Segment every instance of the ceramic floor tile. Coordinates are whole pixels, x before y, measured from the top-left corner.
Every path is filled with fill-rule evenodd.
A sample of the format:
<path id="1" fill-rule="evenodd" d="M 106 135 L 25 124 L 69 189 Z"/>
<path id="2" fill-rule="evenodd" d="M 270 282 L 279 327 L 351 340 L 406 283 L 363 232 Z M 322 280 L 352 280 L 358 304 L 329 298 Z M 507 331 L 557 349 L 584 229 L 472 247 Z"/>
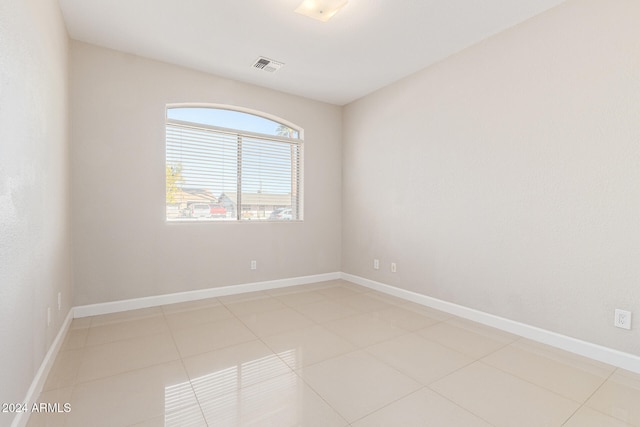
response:
<path id="1" fill-rule="evenodd" d="M 213 306 L 198 307 L 189 310 L 185 309 L 180 311 L 175 310 L 175 309 L 168 313 L 165 313 L 165 317 L 168 324 L 172 331 L 193 326 L 225 319 L 232 318 L 233 314 L 223 305 L 215 305 Z"/>
<path id="2" fill-rule="evenodd" d="M 163 315 L 161 314 L 137 319 L 114 322 L 91 327 L 88 332 L 85 345 L 89 346 L 148 335 L 170 332 Z"/>
<path id="3" fill-rule="evenodd" d="M 423 305 L 419 304 L 409 301 L 405 301 L 404 303 L 400 304 L 403 308 L 423 312 L 430 317 L 434 319 L 438 320 L 442 322 L 455 318 L 455 316 L 445 312 Z"/>
<path id="4" fill-rule="evenodd" d="M 407 333 L 407 331 L 380 320 L 369 314 L 361 314 L 324 323 L 323 325 L 329 330 L 334 333 L 341 336 L 353 344 L 358 347 L 364 347 L 396 337 Z"/>
<path id="5" fill-rule="evenodd" d="M 493 427 L 488 423 L 428 389 L 424 388 L 396 401 L 354 423 L 353 427 L 385 427 L 406 426 L 437 427 Z"/>
<path id="6" fill-rule="evenodd" d="M 85 317 L 83 318 L 74 318 L 71 323 L 70 328 L 71 330 L 76 329 L 85 329 L 90 327 L 91 325 L 91 321 L 92 317 Z"/>
<path id="7" fill-rule="evenodd" d="M 574 365 L 579 368 L 596 374 L 609 375 L 615 371 L 616 367 L 599 361 L 582 356 L 578 354 L 567 351 L 525 338 L 521 338 L 511 344 L 516 347 L 522 348 L 535 353 L 542 354 L 555 360 L 565 363 Z"/>
<path id="8" fill-rule="evenodd" d="M 446 321 L 452 325 L 470 330 L 487 337 L 506 342 L 514 342 L 520 339 L 521 337 L 499 329 L 469 320 L 457 317 L 452 317 Z"/>
<path id="9" fill-rule="evenodd" d="M 126 311 L 95 316 L 91 317 L 91 327 L 94 327 L 112 323 L 143 319 L 148 317 L 161 316 L 163 310 L 159 307 L 149 307 L 151 308 L 146 308 Z"/>
<path id="10" fill-rule="evenodd" d="M 326 283 L 332 283 L 340 287 L 359 293 L 368 293 L 373 291 L 371 289 L 345 280 L 339 279 L 334 281 L 328 282 Z"/>
<path id="11" fill-rule="evenodd" d="M 73 350 L 67 350 L 59 352 L 49 373 L 43 389 L 46 391 L 69 386 L 74 385 L 78 374 L 79 367 L 84 357 L 84 353 L 83 349 L 75 349 Z"/>
<path id="12" fill-rule="evenodd" d="M 406 375 L 426 385 L 431 383 L 473 362 L 474 359 L 423 338 L 415 334 L 407 334 L 364 348 L 367 352 Z"/>
<path id="13" fill-rule="evenodd" d="M 285 295 L 297 293 L 301 293 L 314 291 L 314 289 L 309 288 L 308 285 L 296 285 L 292 286 L 289 286 L 271 289 L 263 291 L 269 296 L 276 297 L 281 295 Z"/>
<path id="14" fill-rule="evenodd" d="M 336 287 L 331 287 L 323 289 L 318 290 L 318 292 L 327 297 L 334 299 L 340 300 L 344 298 L 360 294 L 362 294 L 361 291 L 346 287 L 340 286 L 334 286 Z"/>
<path id="15" fill-rule="evenodd" d="M 296 307 L 301 305 L 319 301 L 327 300 L 328 298 L 320 293 L 316 291 L 306 291 L 304 292 L 298 292 L 278 295 L 274 297 L 284 304 L 291 307 Z"/>
<path id="16" fill-rule="evenodd" d="M 165 423 L 164 416 L 158 416 L 160 417 L 155 417 L 151 419 L 141 422 L 130 425 L 126 427 L 165 427 Z M 206 427 L 206 423 L 205 422 L 205 427 Z"/>
<path id="17" fill-rule="evenodd" d="M 162 333 L 113 342 L 94 346 L 86 347 L 83 354 L 83 359 L 78 372 L 76 382 L 79 383 L 151 366 L 179 359 L 179 355 L 170 333 Z"/>
<path id="18" fill-rule="evenodd" d="M 421 388 L 420 384 L 366 353 L 362 351 L 356 351 L 303 368 L 298 371 L 309 385 L 344 418 L 351 423 Z"/>
<path id="19" fill-rule="evenodd" d="M 362 313 L 370 312 L 372 311 L 381 310 L 392 307 L 393 305 L 378 298 L 375 298 L 369 295 L 369 293 L 364 293 L 345 297 L 340 299 L 340 303 L 348 306 Z"/>
<path id="20" fill-rule="evenodd" d="M 517 426 L 522 427 L 561 426 L 578 408 L 580 404 L 494 368 L 480 362 L 476 362 L 455 372 L 432 384 L 429 387 L 450 400 L 497 427 L 506 427 Z"/>
<path id="21" fill-rule="evenodd" d="M 587 402 L 586 406 L 590 407 L 610 416 L 634 426 L 640 426 L 640 374 L 636 374 L 619 369 L 609 378 Z"/>
<path id="22" fill-rule="evenodd" d="M 163 418 L 163 427 L 206 427 L 208 426 L 201 408 L 199 404 L 195 404 L 187 407 L 175 408 L 168 412 Z"/>
<path id="23" fill-rule="evenodd" d="M 240 320 L 255 334 L 260 337 L 264 337 L 290 331 L 299 328 L 309 327 L 314 323 L 293 308 L 285 308 L 239 316 Z"/>
<path id="24" fill-rule="evenodd" d="M 256 340 L 214 351 L 183 359 L 184 364 L 197 396 L 201 403 L 234 391 L 283 374 L 292 372 L 290 368 L 273 352 L 261 341 Z"/>
<path id="25" fill-rule="evenodd" d="M 358 313 L 355 309 L 351 308 L 332 300 L 323 300 L 294 307 L 297 311 L 303 314 L 310 319 L 318 323 L 322 323 L 358 314 Z"/>
<path id="26" fill-rule="evenodd" d="M 267 426 L 290 427 L 299 426 L 322 427 L 342 427 L 349 424 L 340 416 L 294 373 L 288 373 L 233 392 L 200 402 L 206 418 L 211 426 Z"/>
<path id="27" fill-rule="evenodd" d="M 215 350 L 245 342 L 254 340 L 256 337 L 241 321 L 235 318 L 230 318 L 214 322 L 205 323 L 178 330 L 173 333 L 176 344 L 181 356 L 186 357 Z"/>
<path id="28" fill-rule="evenodd" d="M 563 427 L 633 427 L 632 425 L 616 419 L 584 406 L 575 413 Z"/>
<path id="29" fill-rule="evenodd" d="M 241 426 L 347 426 L 349 421 L 355 426 L 520 426 L 611 427 L 640 427 L 640 376 L 540 344 L 338 279 L 326 282 L 208 299 L 73 320 L 38 401 L 71 404 L 72 410 L 69 414 L 33 413 L 27 426 L 208 426 Z"/>
<path id="30" fill-rule="evenodd" d="M 433 341 L 474 358 L 479 358 L 491 353 L 507 345 L 515 340 L 515 338 L 502 337 L 496 334 L 488 333 L 481 329 L 477 328 L 470 328 L 466 325 L 454 323 L 451 320 L 439 323 L 416 332 L 423 337 Z"/>
<path id="31" fill-rule="evenodd" d="M 330 332 L 324 328 L 318 325 L 296 330 L 263 338 L 263 341 L 288 364 L 291 368 L 295 369 L 322 361 L 355 350 L 355 346 L 339 336 Z"/>
<path id="32" fill-rule="evenodd" d="M 196 300 L 179 303 L 169 304 L 161 306 L 162 311 L 166 316 L 166 314 L 177 313 L 185 311 L 190 311 L 208 307 L 212 307 L 219 306 L 223 305 L 221 301 L 217 298 L 208 298 L 206 299 Z"/>
<path id="33" fill-rule="evenodd" d="M 271 296 L 267 292 L 263 291 L 257 291 L 253 292 L 247 292 L 241 293 L 222 296 L 218 297 L 218 300 L 225 304 L 225 305 L 234 303 L 241 302 L 249 301 L 259 299 L 269 298 Z"/>
<path id="34" fill-rule="evenodd" d="M 407 300 L 391 295 L 376 291 L 371 291 L 367 294 L 371 297 L 382 301 L 388 304 L 395 306 L 401 306 L 407 303 Z"/>
<path id="35" fill-rule="evenodd" d="M 69 414 L 69 426 L 90 426 L 94 427 L 105 426 L 127 426 L 160 416 L 170 418 L 182 413 L 182 417 L 189 420 L 203 417 L 185 371 L 180 361 L 174 361 L 77 385 L 74 388 L 71 400 L 72 410 Z"/>
<path id="36" fill-rule="evenodd" d="M 79 349 L 85 346 L 87 337 L 88 336 L 89 328 L 78 328 L 74 329 L 69 329 L 61 347 L 61 351 L 68 350 Z"/>
<path id="37" fill-rule="evenodd" d="M 281 309 L 288 307 L 276 298 L 267 296 L 263 298 L 257 298 L 244 301 L 229 303 L 225 303 L 226 307 L 237 316 L 256 314 Z"/>
<path id="38" fill-rule="evenodd" d="M 539 386 L 543 387 L 570 399 L 583 403 L 602 385 L 613 371 L 612 367 L 606 368 L 587 363 L 579 363 L 575 357 L 568 357 L 556 352 L 548 351 L 538 346 L 517 342 L 500 349 L 481 360 L 485 363 L 500 369 Z"/>
<path id="39" fill-rule="evenodd" d="M 441 321 L 431 317 L 429 317 L 429 311 L 423 310 L 411 309 L 398 306 L 395 306 L 372 312 L 371 315 L 393 325 L 409 331 L 416 331 L 433 325 Z"/>
<path id="40" fill-rule="evenodd" d="M 132 424 L 126 427 L 208 427 L 200 408 L 200 410 L 194 406 L 191 407 L 180 408 L 171 412 L 168 416 L 160 416 L 138 423 Z"/>

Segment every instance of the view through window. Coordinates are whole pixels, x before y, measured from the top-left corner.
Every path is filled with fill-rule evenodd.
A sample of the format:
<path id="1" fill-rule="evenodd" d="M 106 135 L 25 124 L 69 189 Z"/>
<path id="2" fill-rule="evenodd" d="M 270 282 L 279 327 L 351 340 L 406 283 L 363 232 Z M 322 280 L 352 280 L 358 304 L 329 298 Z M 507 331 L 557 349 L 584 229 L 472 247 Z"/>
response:
<path id="1" fill-rule="evenodd" d="M 166 122 L 166 218 L 170 221 L 225 221 L 256 220 L 269 221 L 302 220 L 302 164 L 303 146 L 300 129 L 259 115 L 230 109 L 195 107 L 168 107 Z"/>

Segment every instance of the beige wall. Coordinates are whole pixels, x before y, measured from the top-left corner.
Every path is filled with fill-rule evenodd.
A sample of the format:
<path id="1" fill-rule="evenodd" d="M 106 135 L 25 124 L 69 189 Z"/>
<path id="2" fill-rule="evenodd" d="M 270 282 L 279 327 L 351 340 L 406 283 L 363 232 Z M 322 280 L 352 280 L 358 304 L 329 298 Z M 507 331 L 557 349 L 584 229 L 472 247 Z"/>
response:
<path id="1" fill-rule="evenodd" d="M 0 402 L 22 402 L 37 370 L 70 309 L 71 295 L 69 216 L 67 72 L 67 36 L 56 0 L 9 0 L 0 2 Z M 0 426 L 9 425 L 14 414 L 1 413 Z M 52 307 L 52 323 L 47 327 L 46 309 Z M 63 292 L 62 309 L 57 308 L 57 292 Z"/>
<path id="2" fill-rule="evenodd" d="M 341 263 L 341 109 L 337 107 L 78 42 L 71 42 L 72 173 L 75 304 L 80 305 L 238 284 L 340 271 Z M 164 117 L 166 104 L 183 102 L 217 103 L 239 106 L 269 113 L 301 126 L 305 131 L 305 221 L 300 223 L 165 223 Z M 258 269 L 252 272 L 249 267 L 251 259 L 257 261 Z"/>
<path id="3" fill-rule="evenodd" d="M 633 0 L 580 0 L 567 3 L 346 107 L 344 116 L 343 189 L 343 271 L 617 349 L 640 355 L 640 328 L 629 331 L 613 328 L 614 307 L 636 311 L 635 325 L 640 323 L 640 48 L 640 2 Z M 381 270 L 372 270 L 372 259 L 381 259 Z M 389 272 L 389 262 L 397 262 L 398 273 Z"/>

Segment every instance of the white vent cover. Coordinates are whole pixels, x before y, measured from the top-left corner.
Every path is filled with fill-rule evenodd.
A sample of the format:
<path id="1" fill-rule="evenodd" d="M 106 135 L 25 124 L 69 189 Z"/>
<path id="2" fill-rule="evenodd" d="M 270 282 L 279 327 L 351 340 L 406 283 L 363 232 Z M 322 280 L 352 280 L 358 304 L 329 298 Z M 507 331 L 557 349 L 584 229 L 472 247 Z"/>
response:
<path id="1" fill-rule="evenodd" d="M 273 73 L 283 67 L 284 63 L 276 61 L 263 57 L 258 57 L 258 59 L 254 62 L 253 67 L 265 71 Z"/>

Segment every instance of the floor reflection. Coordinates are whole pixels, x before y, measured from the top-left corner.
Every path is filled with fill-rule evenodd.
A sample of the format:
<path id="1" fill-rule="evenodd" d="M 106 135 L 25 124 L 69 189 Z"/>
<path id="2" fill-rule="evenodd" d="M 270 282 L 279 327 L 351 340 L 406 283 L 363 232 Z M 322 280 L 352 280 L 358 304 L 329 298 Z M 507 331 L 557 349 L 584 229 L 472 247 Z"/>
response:
<path id="1" fill-rule="evenodd" d="M 299 416 L 297 412 L 303 391 L 303 382 L 292 372 L 275 376 L 273 372 L 282 371 L 282 361 L 295 368 L 296 351 L 292 349 L 277 354 L 273 354 L 213 372 L 193 379 L 189 382 L 185 382 L 165 387 L 165 426 L 190 425 L 198 425 L 202 422 L 200 407 L 204 414 L 207 421 L 218 426 L 249 425 L 260 425 L 266 423 L 275 425 L 295 421 Z M 200 408 L 192 406 L 194 391 Z"/>

